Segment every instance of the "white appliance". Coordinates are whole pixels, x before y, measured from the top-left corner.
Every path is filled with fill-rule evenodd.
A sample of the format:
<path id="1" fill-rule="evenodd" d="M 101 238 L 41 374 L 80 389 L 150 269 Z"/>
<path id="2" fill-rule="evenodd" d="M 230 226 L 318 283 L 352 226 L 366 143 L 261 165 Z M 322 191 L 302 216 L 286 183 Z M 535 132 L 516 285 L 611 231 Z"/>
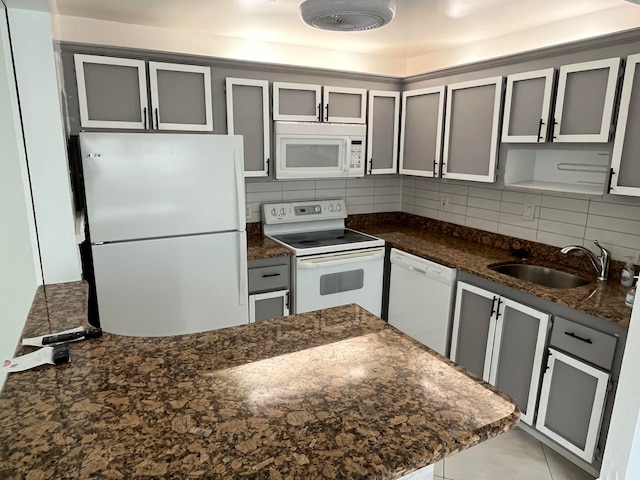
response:
<path id="1" fill-rule="evenodd" d="M 391 266 L 389 300 L 388 323 L 441 354 L 448 357 L 451 331 L 451 323 L 457 270 L 444 266 L 393 248 L 390 253 Z"/>
<path id="2" fill-rule="evenodd" d="M 105 332 L 136 336 L 162 336 L 200 332 L 248 322 L 248 299 L 242 137 L 200 134 L 104 133 L 82 132 L 80 138 L 88 222 L 100 324 Z"/>
<path id="3" fill-rule="evenodd" d="M 276 121 L 275 126 L 275 139 L 276 179 L 331 178 L 360 177 L 364 176 L 365 162 L 365 144 L 366 126 L 362 124 L 348 124 L 301 122 L 288 122 Z"/>
<path id="4" fill-rule="evenodd" d="M 356 303 L 376 315 L 381 315 L 384 250 L 384 240 L 343 227 L 347 212 L 344 200 L 315 200 L 304 202 L 263 204 L 263 232 L 269 237 L 293 250 L 295 254 L 293 273 L 294 279 L 293 312 L 298 313 L 350 303 Z"/>

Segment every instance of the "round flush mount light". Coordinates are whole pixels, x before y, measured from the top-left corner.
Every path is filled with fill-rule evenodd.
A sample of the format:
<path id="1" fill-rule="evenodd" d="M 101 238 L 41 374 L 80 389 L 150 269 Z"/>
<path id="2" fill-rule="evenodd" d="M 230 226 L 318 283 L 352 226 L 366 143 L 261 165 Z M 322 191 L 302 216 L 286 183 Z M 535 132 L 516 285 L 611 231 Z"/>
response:
<path id="1" fill-rule="evenodd" d="M 395 1 L 391 0 L 305 0 L 300 6 L 300 13 L 305 23 L 316 28 L 334 31 L 358 31 L 369 30 L 381 27 L 387 24 L 394 18 L 396 7 Z"/>

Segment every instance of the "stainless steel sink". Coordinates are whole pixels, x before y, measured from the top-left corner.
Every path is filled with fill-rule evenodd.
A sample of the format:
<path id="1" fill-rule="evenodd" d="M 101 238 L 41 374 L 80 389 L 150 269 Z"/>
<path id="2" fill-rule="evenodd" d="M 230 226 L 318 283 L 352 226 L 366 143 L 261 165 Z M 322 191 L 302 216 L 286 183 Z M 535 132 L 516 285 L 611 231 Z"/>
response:
<path id="1" fill-rule="evenodd" d="M 488 267 L 499 273 L 504 274 L 542 286 L 562 289 L 579 287 L 591 282 L 577 275 L 537 265 L 533 265 L 516 263 L 505 264 L 491 265 Z"/>

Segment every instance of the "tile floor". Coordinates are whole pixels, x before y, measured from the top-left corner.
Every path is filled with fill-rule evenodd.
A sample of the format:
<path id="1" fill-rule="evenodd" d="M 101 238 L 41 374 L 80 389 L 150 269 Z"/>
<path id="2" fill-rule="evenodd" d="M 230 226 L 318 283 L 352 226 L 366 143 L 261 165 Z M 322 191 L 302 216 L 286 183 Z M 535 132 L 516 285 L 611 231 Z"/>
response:
<path id="1" fill-rule="evenodd" d="M 435 471 L 435 480 L 588 480 L 593 480 L 594 478 L 522 430 L 516 427 L 515 429 L 464 451 L 436 464 Z"/>

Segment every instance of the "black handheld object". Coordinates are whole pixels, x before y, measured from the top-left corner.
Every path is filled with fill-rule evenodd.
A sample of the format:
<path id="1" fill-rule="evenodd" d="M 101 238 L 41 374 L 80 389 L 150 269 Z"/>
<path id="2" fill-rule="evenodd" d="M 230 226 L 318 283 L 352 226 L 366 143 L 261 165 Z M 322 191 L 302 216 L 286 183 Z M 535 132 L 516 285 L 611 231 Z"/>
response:
<path id="1" fill-rule="evenodd" d="M 59 365 L 64 363 L 68 363 L 70 360 L 70 356 L 69 349 L 68 345 L 64 344 L 62 345 L 58 345 L 54 347 L 53 354 L 53 360 L 55 365 Z"/>
<path id="2" fill-rule="evenodd" d="M 42 337 L 42 345 L 48 345 L 72 341 L 81 339 L 90 338 L 96 338 L 101 336 L 102 332 L 101 328 L 90 328 L 82 331 L 48 336 Z"/>

